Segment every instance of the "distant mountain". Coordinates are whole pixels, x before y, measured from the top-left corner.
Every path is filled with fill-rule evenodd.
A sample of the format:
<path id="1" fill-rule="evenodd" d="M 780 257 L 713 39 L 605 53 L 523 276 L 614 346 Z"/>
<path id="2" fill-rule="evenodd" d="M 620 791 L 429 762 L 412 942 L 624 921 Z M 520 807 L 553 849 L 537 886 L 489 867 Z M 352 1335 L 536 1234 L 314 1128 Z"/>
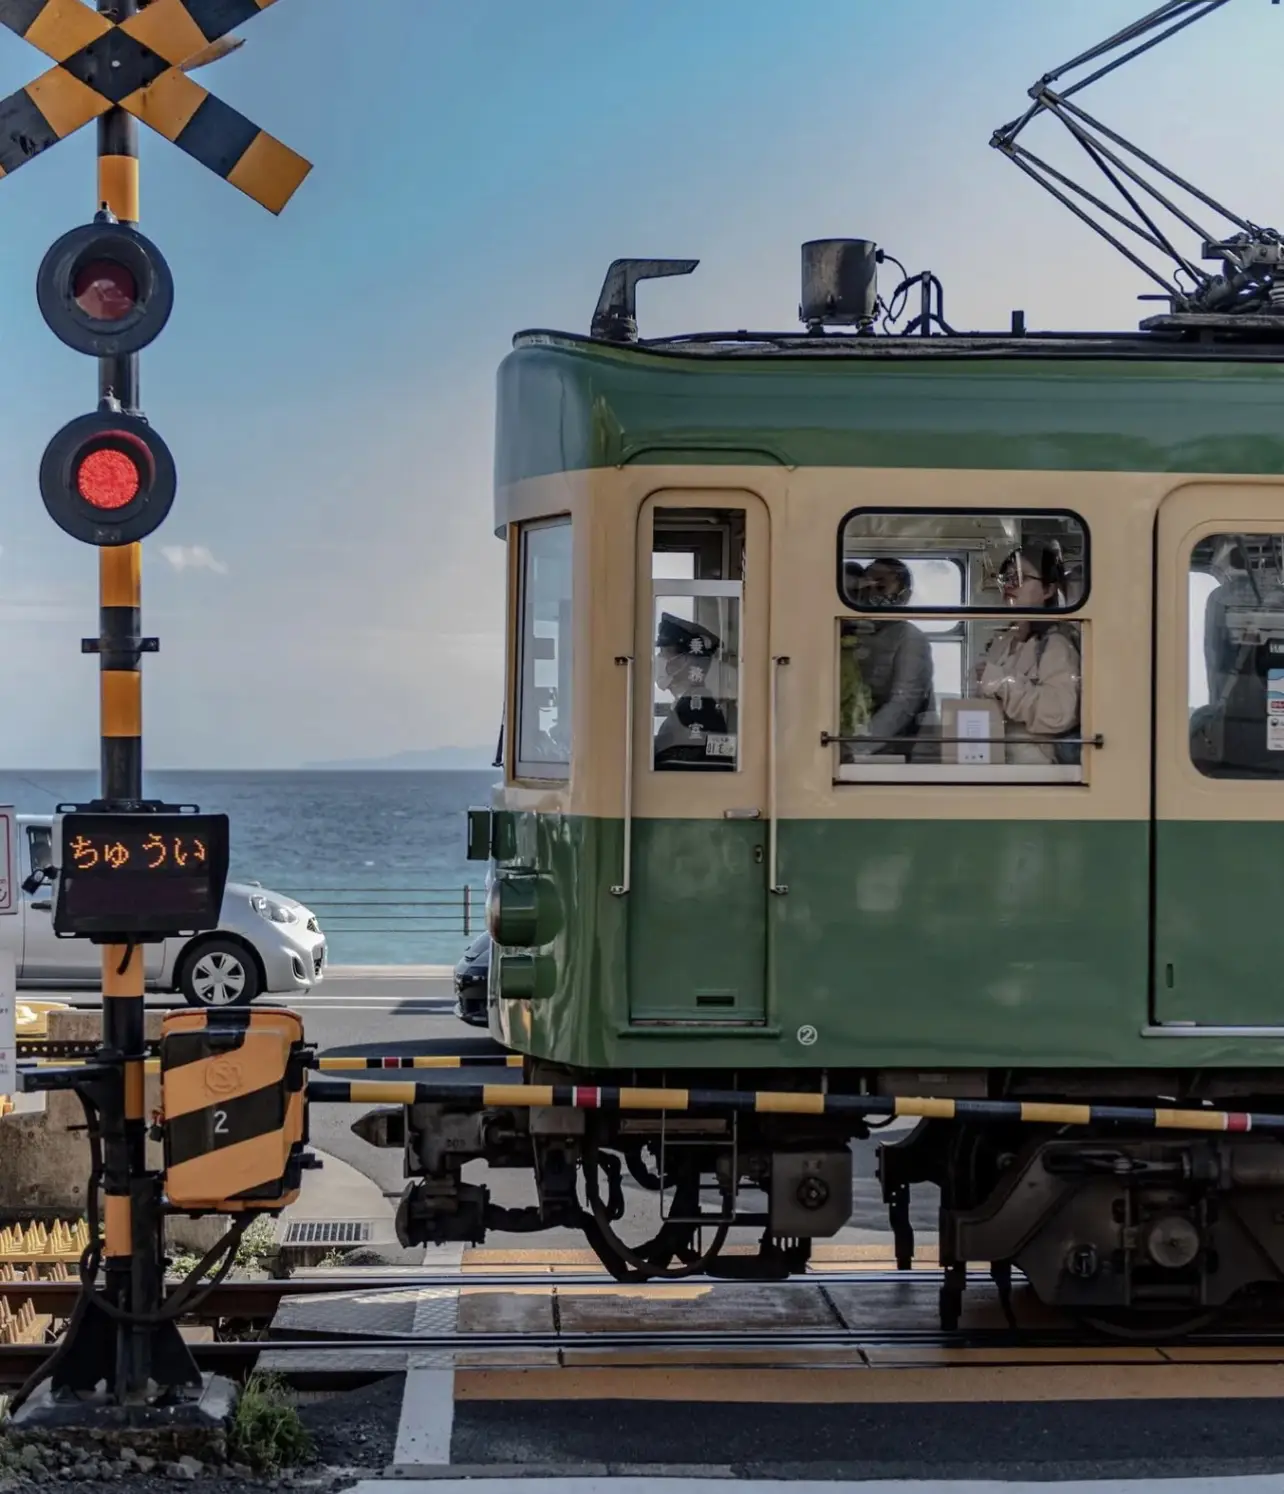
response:
<path id="1" fill-rule="evenodd" d="M 483 770 L 493 766 L 494 745 L 487 747 L 446 747 L 402 752 L 388 756 L 362 759 L 326 761 L 304 763 L 303 770 L 322 771 L 368 771 Z"/>

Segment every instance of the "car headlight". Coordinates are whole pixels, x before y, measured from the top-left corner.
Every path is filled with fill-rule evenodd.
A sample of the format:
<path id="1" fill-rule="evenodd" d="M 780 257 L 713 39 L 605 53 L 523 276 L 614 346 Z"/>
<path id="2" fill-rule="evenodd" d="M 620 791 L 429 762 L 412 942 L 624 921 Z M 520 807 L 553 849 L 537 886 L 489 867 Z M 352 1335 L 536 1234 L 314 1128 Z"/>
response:
<path id="1" fill-rule="evenodd" d="M 255 894 L 250 899 L 250 904 L 254 911 L 266 920 L 274 923 L 288 925 L 296 922 L 298 916 L 295 909 L 288 907 L 265 895 Z"/>

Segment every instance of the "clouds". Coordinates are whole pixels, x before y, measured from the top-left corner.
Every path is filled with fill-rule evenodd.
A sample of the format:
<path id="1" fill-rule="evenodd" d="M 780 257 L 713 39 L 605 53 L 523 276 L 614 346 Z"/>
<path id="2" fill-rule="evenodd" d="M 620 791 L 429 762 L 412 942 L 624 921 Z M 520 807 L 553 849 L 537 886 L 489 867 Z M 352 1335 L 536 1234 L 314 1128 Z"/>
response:
<path id="1" fill-rule="evenodd" d="M 164 545 L 160 547 L 161 555 L 175 571 L 182 572 L 188 570 L 205 570 L 220 575 L 228 575 L 228 566 L 216 558 L 209 548 L 203 545 Z"/>

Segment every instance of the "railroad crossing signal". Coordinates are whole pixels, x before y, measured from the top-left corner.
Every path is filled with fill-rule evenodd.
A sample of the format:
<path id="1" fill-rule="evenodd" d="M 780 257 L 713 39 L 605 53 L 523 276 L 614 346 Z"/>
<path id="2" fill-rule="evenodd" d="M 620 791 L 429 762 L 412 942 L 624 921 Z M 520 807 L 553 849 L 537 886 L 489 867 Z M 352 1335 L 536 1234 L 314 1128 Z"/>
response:
<path id="1" fill-rule="evenodd" d="M 114 22 L 77 0 L 0 0 L 0 22 L 56 62 L 54 67 L 0 103 L 0 175 L 6 175 L 114 107 L 125 110 L 273 213 L 281 211 L 310 171 L 311 164 L 196 83 L 182 70 L 242 24 L 276 0 L 155 0 L 121 22 Z"/>

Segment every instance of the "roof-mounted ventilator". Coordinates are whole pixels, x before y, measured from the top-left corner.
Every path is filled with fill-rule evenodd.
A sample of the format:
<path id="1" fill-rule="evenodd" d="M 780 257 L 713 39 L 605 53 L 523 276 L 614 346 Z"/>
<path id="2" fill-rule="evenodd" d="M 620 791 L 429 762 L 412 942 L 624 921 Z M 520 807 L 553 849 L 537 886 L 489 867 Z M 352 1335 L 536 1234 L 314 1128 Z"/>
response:
<path id="1" fill-rule="evenodd" d="M 1048 74 L 1029 90 L 1032 106 L 1017 119 L 995 131 L 990 143 L 1110 244 L 1162 289 L 1141 299 L 1169 301 L 1169 312 L 1142 321 L 1144 330 L 1188 330 L 1232 327 L 1244 330 L 1284 331 L 1284 235 L 1241 217 L 1070 101 L 1083 89 L 1224 6 L 1228 0 L 1171 0 Z M 1042 113 L 1055 116 L 1126 205 L 1122 211 L 1018 143 L 1018 137 Z M 1162 212 L 1200 239 L 1199 259 L 1222 262 L 1222 273 L 1209 272 L 1179 248 L 1159 219 Z M 1158 177 L 1224 220 L 1230 231 L 1213 232 L 1178 202 L 1154 180 Z M 1143 249 L 1137 251 L 1107 226 L 1108 221 L 1169 261 L 1163 273 Z M 1053 86 L 1084 67 L 1090 70 L 1064 87 Z"/>
<path id="2" fill-rule="evenodd" d="M 655 259 L 616 259 L 609 267 L 591 323 L 591 338 L 621 343 L 634 343 L 639 340 L 636 316 L 636 287 L 641 280 L 691 274 L 699 264 L 699 260 Z"/>
<path id="3" fill-rule="evenodd" d="M 916 286 L 920 294 L 920 312 L 898 334 L 930 336 L 934 325 L 947 335 L 955 334 L 943 317 L 943 291 L 940 281 L 930 270 L 911 275 L 899 261 L 868 239 L 827 239 L 806 242 L 802 245 L 800 318 L 811 336 L 824 336 L 826 327 L 855 327 L 859 335 L 872 333 L 881 311 L 883 332 L 890 332 L 903 315 L 911 292 Z M 901 271 L 902 279 L 885 303 L 879 295 L 877 285 L 878 265 L 889 261 Z"/>

